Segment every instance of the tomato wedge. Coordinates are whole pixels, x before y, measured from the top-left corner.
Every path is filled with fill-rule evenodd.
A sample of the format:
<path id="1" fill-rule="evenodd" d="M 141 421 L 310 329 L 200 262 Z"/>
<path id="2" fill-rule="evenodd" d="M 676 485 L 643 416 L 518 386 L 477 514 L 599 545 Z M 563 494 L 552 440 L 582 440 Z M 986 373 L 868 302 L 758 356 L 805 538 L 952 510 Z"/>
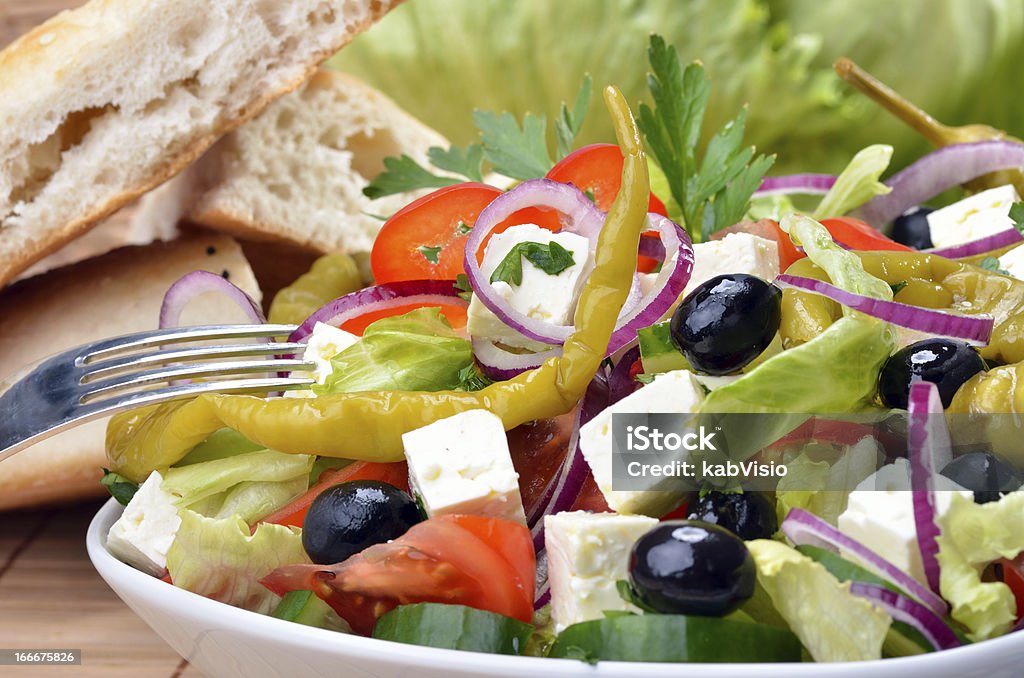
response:
<path id="1" fill-rule="evenodd" d="M 522 524 L 490 517 L 457 515 L 436 517 L 415 525 L 404 535 L 390 542 L 375 545 L 337 565 L 290 565 L 277 569 L 260 582 L 279 596 L 293 590 L 312 590 L 350 624 L 356 633 L 370 635 L 379 616 L 399 605 L 426 602 L 466 605 L 530 622 L 533 612 L 535 562 L 530 531 Z"/>
<path id="2" fill-rule="evenodd" d="M 519 488 L 524 507 L 529 514 L 543 498 L 544 491 L 560 469 L 567 453 L 568 443 L 571 437 L 575 413 L 571 412 L 555 418 L 539 420 L 519 426 L 508 431 L 508 441 L 513 465 L 519 476 Z"/>
<path id="3" fill-rule="evenodd" d="M 601 210 L 607 212 L 611 207 L 621 187 L 621 177 L 624 160 L 619 146 L 612 144 L 593 144 L 577 149 L 558 162 L 547 174 L 547 178 L 559 182 L 572 184 L 589 195 Z M 652 193 L 650 198 L 648 211 L 667 216 L 667 212 L 663 203 Z"/>
<path id="4" fill-rule="evenodd" d="M 462 263 L 469 232 L 481 211 L 501 193 L 500 189 L 482 183 L 466 182 L 442 188 L 414 201 L 389 218 L 382 227 L 373 245 L 370 261 L 375 280 L 378 284 L 406 280 L 433 279 L 454 280 L 463 270 Z M 553 231 L 559 231 L 561 227 L 555 212 L 536 209 L 527 209 L 516 213 L 497 227 L 494 232 L 500 232 L 514 224 L 533 223 Z"/>
<path id="5" fill-rule="evenodd" d="M 1015 598 L 1016 604 L 1016 618 L 1019 620 L 1024 618 L 1024 552 L 1012 560 L 1004 559 L 997 561 L 1002 567 L 1002 577 L 1003 581 L 1011 590 Z"/>
<path id="6" fill-rule="evenodd" d="M 821 220 L 821 222 L 836 241 L 854 250 L 871 251 L 904 251 L 911 252 L 916 250 L 910 247 L 894 241 L 882 234 L 879 230 L 860 220 L 848 217 L 839 217 Z"/>
<path id="7" fill-rule="evenodd" d="M 405 461 L 389 463 L 358 461 L 339 469 L 326 470 L 321 476 L 316 484 L 312 486 L 304 493 L 273 513 L 264 518 L 261 522 L 302 527 L 310 505 L 321 492 L 335 485 L 345 482 L 357 480 L 375 480 L 385 482 L 408 492 L 408 467 Z"/>
<path id="8" fill-rule="evenodd" d="M 341 329 L 361 337 L 369 325 L 378 320 L 388 317 L 402 315 L 422 307 L 440 308 L 441 312 L 455 330 L 465 327 L 467 320 L 467 307 L 462 305 L 412 303 L 394 307 L 384 310 L 366 313 L 342 323 Z"/>

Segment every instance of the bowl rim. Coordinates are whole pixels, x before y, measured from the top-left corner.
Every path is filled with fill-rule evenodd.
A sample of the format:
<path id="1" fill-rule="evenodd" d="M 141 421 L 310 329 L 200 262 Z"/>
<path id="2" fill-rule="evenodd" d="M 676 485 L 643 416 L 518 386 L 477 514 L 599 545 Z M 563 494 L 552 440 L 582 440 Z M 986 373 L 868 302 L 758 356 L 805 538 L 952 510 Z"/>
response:
<path id="1" fill-rule="evenodd" d="M 332 651 L 373 661 L 386 657 L 389 663 L 399 663 L 406 666 L 426 663 L 468 673 L 496 676 L 521 676 L 535 671 L 554 676 L 600 676 L 604 673 L 642 677 L 678 676 L 680 663 L 656 663 L 601 661 L 595 667 L 573 659 L 513 656 L 435 648 L 406 644 L 305 626 L 231 606 L 165 583 L 118 560 L 106 549 L 106 533 L 124 508 L 112 497 L 97 512 L 91 521 L 86 534 L 87 553 L 96 569 L 121 598 L 121 591 L 111 581 L 134 590 L 173 614 L 215 618 L 240 633 L 317 651 Z M 1015 648 L 1024 659 L 1024 635 L 1024 631 L 952 649 L 909 657 L 827 663 L 829 675 L 863 675 L 864 671 L 901 669 L 912 675 L 925 671 L 936 662 L 955 658 L 963 661 L 980 660 L 983 654 Z M 708 677 L 784 671 L 785 675 L 821 675 L 825 669 L 821 663 L 695 663 L 686 665 Z"/>

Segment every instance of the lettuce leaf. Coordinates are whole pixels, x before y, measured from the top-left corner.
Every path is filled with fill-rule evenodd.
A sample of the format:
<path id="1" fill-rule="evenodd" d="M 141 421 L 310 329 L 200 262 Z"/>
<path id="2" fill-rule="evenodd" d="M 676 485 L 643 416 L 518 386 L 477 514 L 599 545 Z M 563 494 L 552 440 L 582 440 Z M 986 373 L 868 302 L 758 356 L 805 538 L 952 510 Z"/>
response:
<path id="1" fill-rule="evenodd" d="M 849 447 L 835 464 L 814 460 L 806 450 L 787 462 L 787 475 L 779 479 L 776 491 L 777 513 L 780 523 L 794 507 L 809 511 L 835 525 L 839 516 L 846 508 L 850 490 L 876 471 L 880 453 L 878 444 L 873 438 L 867 437 Z M 822 490 L 806 490 L 810 487 L 820 487 Z"/>
<path id="2" fill-rule="evenodd" d="M 987 564 L 1000 558 L 1013 559 L 1024 550 L 1024 492 L 1012 492 L 997 501 L 977 505 L 969 496 L 953 495 L 949 509 L 938 520 L 941 531 L 937 541 L 939 547 L 938 560 L 940 567 L 940 592 L 952 606 L 952 616 L 969 630 L 968 636 L 976 641 L 1007 633 L 1016 616 L 1015 598 L 1009 588 L 1003 582 L 983 582 L 980 574 Z"/>
<path id="3" fill-rule="evenodd" d="M 197 463 L 227 458 L 239 454 L 264 450 L 263 446 L 252 442 L 231 428 L 223 428 L 213 434 L 190 451 L 191 452 L 174 466 L 185 466 Z"/>
<path id="4" fill-rule="evenodd" d="M 756 564 L 758 585 L 766 592 L 774 608 L 798 637 L 816 662 L 861 661 L 881 658 L 883 644 L 892 621 L 888 614 L 849 592 L 849 583 L 841 583 L 821 564 L 782 543 L 770 540 L 755 540 L 746 543 Z M 744 607 L 748 613 L 754 614 L 752 609 Z"/>
<path id="5" fill-rule="evenodd" d="M 849 292 L 886 300 L 892 300 L 893 296 L 892 288 L 885 282 L 866 272 L 859 257 L 838 245 L 833 239 L 825 227 L 813 219 L 796 213 L 786 215 L 780 223 L 780 227 L 789 234 L 795 244 L 804 248 L 810 260 L 824 270 L 833 284 Z M 844 313 L 850 315 L 856 313 L 844 307 Z"/>
<path id="6" fill-rule="evenodd" d="M 164 475 L 162 489 L 176 497 L 178 508 L 187 508 L 207 516 L 222 517 L 237 516 L 250 523 L 266 515 L 307 489 L 314 457 L 310 455 L 299 455 L 263 450 L 169 469 Z"/>
<path id="7" fill-rule="evenodd" d="M 251 535 L 248 524 L 239 517 L 220 519 L 209 518 L 184 508 L 179 513 L 182 521 L 176 537 L 167 554 L 167 567 L 174 585 L 200 595 L 241 608 L 265 614 L 270 613 L 281 599 L 261 585 L 259 580 L 280 566 L 310 562 L 301 544 L 301 531 L 297 528 L 261 523 Z"/>
<path id="8" fill-rule="evenodd" d="M 381 319 L 368 326 L 359 342 L 344 350 L 331 360 L 333 371 L 322 386 L 314 385 L 313 389 L 316 394 L 388 390 L 413 391 L 432 391 L 456 389 L 460 383 L 462 370 L 473 364 L 471 342 L 458 336 L 438 308 L 421 308 L 403 315 Z"/>
<path id="9" fill-rule="evenodd" d="M 893 152 L 893 146 L 877 144 L 868 147 L 858 152 L 838 177 L 836 182 L 823 198 L 812 215 L 816 219 L 842 216 L 865 203 L 876 196 L 889 193 L 892 189 L 880 181 L 880 177 L 889 165 Z"/>

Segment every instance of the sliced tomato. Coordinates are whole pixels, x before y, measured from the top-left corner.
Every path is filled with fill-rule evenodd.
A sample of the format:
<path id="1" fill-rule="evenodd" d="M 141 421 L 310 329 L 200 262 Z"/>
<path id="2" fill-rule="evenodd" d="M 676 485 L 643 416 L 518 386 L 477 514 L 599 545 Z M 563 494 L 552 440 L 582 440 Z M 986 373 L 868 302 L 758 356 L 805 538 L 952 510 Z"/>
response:
<path id="1" fill-rule="evenodd" d="M 439 307 L 442 313 L 454 329 L 460 329 L 466 326 L 467 318 L 467 308 L 463 305 L 451 305 L 421 304 L 413 303 L 373 312 L 366 313 L 342 323 L 341 329 L 361 337 L 368 326 L 375 321 L 385 318 L 404 314 L 425 306 L 430 307 Z"/>
<path id="2" fill-rule="evenodd" d="M 508 432 L 508 442 L 513 464 L 519 476 L 519 487 L 524 506 L 528 513 L 534 509 L 554 476 L 559 471 L 567 453 L 568 444 L 572 434 L 572 429 L 575 413 L 571 412 L 555 418 L 538 420 L 516 427 Z"/>
<path id="3" fill-rule="evenodd" d="M 1018 620 L 1024 618 L 1024 552 L 1012 560 L 1006 559 L 1002 559 L 998 562 L 1002 567 L 1002 577 L 1004 582 L 1011 590 L 1015 598 L 1016 604 L 1016 614 Z"/>
<path id="4" fill-rule="evenodd" d="M 442 188 L 409 204 L 386 221 L 374 242 L 370 258 L 371 268 L 377 283 L 424 279 L 454 280 L 458 274 L 463 273 L 463 260 L 468 234 L 482 210 L 503 192 L 499 189 L 480 183 L 466 182 Z M 500 232 L 514 224 L 534 223 L 551 230 L 560 230 L 557 214 L 548 210 L 528 209 L 518 212 L 498 226 L 494 232 Z"/>
<path id="5" fill-rule="evenodd" d="M 679 520 L 683 520 L 687 518 L 688 512 L 688 501 L 684 501 L 681 505 L 667 514 L 661 517 L 661 521 Z"/>
<path id="6" fill-rule="evenodd" d="M 821 222 L 831 234 L 833 239 L 854 250 L 871 251 L 904 251 L 911 252 L 916 250 L 905 245 L 896 242 L 882 234 L 879 230 L 860 220 L 848 217 L 838 217 L 822 220 Z"/>
<path id="7" fill-rule="evenodd" d="M 375 480 L 385 482 L 408 492 L 408 469 L 406 461 L 387 463 L 357 461 L 339 469 L 326 470 L 321 476 L 316 484 L 312 486 L 304 493 L 273 513 L 264 518 L 261 522 L 302 527 L 310 505 L 316 497 L 325 490 L 340 483 L 357 480 Z"/>
<path id="8" fill-rule="evenodd" d="M 624 161 L 621 149 L 616 144 L 593 144 L 574 151 L 561 160 L 545 176 L 554 181 L 572 184 L 589 195 L 601 210 L 607 212 L 611 207 L 621 187 L 621 178 Z M 652 193 L 650 197 L 648 211 L 667 216 L 667 212 L 663 203 Z"/>
<path id="9" fill-rule="evenodd" d="M 732 233 L 747 233 L 777 242 L 780 264 L 780 271 L 785 272 L 792 263 L 807 256 L 795 246 L 789 236 L 779 227 L 778 223 L 770 219 L 762 219 L 758 221 L 743 221 L 719 231 L 712 235 L 711 240 L 720 240 Z"/>
<path id="10" fill-rule="evenodd" d="M 390 542 L 375 545 L 337 565 L 290 565 L 277 569 L 260 582 L 279 596 L 293 590 L 311 590 L 324 600 L 360 634 L 369 635 L 380 616 L 398 605 L 427 602 L 465 605 L 530 622 L 533 612 L 535 563 L 530 531 L 520 523 L 480 516 L 441 516 L 417 524 L 402 536 Z"/>

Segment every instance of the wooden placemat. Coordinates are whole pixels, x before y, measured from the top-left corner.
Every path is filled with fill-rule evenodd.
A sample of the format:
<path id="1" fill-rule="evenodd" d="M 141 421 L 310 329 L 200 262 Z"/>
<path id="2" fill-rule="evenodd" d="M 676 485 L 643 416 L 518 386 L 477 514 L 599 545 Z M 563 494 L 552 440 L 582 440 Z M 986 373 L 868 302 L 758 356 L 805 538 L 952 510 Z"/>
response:
<path id="1" fill-rule="evenodd" d="M 147 626 L 109 589 L 92 567 L 85 550 L 86 526 L 103 501 L 95 501 L 71 506 L 37 510 L 0 513 L 0 648 L 79 649 L 83 652 L 81 667 L 0 666 L 0 676 L 43 678 L 53 676 L 167 678 L 197 678 L 201 674 L 185 662 Z M 60 10 L 84 4 L 81 0 L 0 0 L 0 48 Z"/>

